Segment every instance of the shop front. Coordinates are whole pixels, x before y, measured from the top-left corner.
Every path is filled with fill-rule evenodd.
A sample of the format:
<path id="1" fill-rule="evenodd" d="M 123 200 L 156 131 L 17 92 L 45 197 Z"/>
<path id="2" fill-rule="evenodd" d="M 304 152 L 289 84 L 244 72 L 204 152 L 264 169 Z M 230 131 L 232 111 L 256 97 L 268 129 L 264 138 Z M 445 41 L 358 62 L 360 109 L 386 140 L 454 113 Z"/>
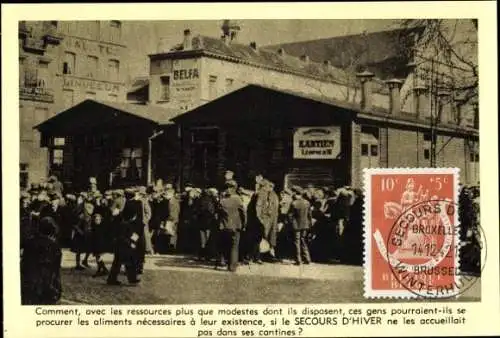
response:
<path id="1" fill-rule="evenodd" d="M 131 104 L 105 103 L 92 100 L 86 100 L 35 127 L 42 133 L 42 146 L 49 148 L 50 158 L 50 174 L 58 176 L 68 190 L 84 190 L 88 187 L 89 177 L 93 177 L 97 179 L 99 189 L 119 188 L 134 185 L 145 185 L 150 175 L 151 167 L 148 161 L 150 150 L 149 138 L 159 129 L 164 128 L 159 126 L 160 122 L 167 122 L 172 112 L 167 110 L 145 106 L 140 106 Z"/>
<path id="2" fill-rule="evenodd" d="M 346 107 L 341 107 L 323 98 L 307 97 L 303 95 L 255 85 L 250 85 L 174 118 L 173 121 L 180 126 L 182 143 L 182 180 L 203 187 L 222 184 L 224 170 L 232 170 L 239 184 L 248 189 L 253 189 L 256 175 L 261 174 L 274 182 L 278 189 L 297 184 L 303 186 L 311 183 L 317 186 L 336 186 L 350 184 L 351 147 L 350 143 L 352 112 Z"/>

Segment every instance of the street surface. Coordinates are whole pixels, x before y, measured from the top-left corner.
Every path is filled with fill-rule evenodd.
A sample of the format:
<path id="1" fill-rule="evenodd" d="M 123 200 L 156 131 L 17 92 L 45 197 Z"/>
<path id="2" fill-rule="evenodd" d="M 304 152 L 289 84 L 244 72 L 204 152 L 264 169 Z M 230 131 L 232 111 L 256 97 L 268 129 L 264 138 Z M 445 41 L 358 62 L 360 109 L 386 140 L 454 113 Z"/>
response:
<path id="1" fill-rule="evenodd" d="M 316 264 L 296 266 L 290 262 L 241 265 L 236 273 L 231 273 L 221 268 L 215 270 L 213 266 L 195 261 L 188 256 L 174 255 L 167 255 L 147 257 L 141 284 L 137 286 L 127 286 L 125 275 L 121 276 L 122 286 L 106 286 L 106 277 L 91 278 L 96 269 L 94 258 L 89 259 L 90 268 L 85 271 L 74 271 L 74 254 L 66 250 L 63 254 L 62 272 L 63 294 L 62 304 L 192 304 L 222 303 L 224 304 L 281 303 L 362 303 L 368 301 L 363 298 L 363 267 L 337 264 Z M 480 301 L 480 296 L 480 280 L 458 300 L 461 301 Z M 113 256 L 110 254 L 105 254 L 104 259 L 109 269 Z M 388 300 L 370 300 L 370 302 L 383 303 Z M 398 300 L 390 300 L 391 304 Z"/>

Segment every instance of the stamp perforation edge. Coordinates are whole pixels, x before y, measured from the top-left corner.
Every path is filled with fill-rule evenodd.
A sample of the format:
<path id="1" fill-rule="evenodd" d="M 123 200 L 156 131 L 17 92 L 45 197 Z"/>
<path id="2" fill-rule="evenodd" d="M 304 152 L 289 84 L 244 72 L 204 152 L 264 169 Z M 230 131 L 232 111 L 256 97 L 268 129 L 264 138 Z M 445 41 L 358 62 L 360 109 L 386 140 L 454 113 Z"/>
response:
<path id="1" fill-rule="evenodd" d="M 399 167 L 391 168 L 363 168 L 363 189 L 364 193 L 363 210 L 362 209 L 363 217 L 363 282 L 364 298 L 369 299 L 409 299 L 422 298 L 406 290 L 395 290 L 391 291 L 385 290 L 373 290 L 370 288 L 372 280 L 371 262 L 367 256 L 369 252 L 371 256 L 372 244 L 371 237 L 372 231 L 371 224 L 371 182 L 370 178 L 372 174 L 389 174 L 393 173 L 416 174 L 428 174 L 430 171 L 436 173 L 452 173 L 454 178 L 454 200 L 458 205 L 459 199 L 459 183 L 460 169 L 455 167 L 443 167 L 435 168 L 425 167 L 421 168 Z M 454 217 L 454 226 L 459 229 L 455 233 L 454 243 L 458 246 L 460 238 L 460 232 L 461 232 L 457 208 Z M 454 263 L 460 273 L 460 271 L 460 247 L 454 254 L 455 261 Z M 455 282 L 457 286 L 460 281 L 460 274 L 455 274 Z M 456 297 L 459 297 L 458 292 Z"/>

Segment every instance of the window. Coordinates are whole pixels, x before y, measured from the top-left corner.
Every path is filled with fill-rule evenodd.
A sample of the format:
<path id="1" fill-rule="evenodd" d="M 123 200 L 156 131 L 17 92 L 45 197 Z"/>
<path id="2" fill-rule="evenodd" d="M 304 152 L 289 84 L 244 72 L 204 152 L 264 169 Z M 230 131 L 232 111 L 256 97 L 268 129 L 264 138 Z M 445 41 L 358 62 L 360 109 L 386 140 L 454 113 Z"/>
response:
<path id="1" fill-rule="evenodd" d="M 65 74 L 75 74 L 76 55 L 74 53 L 66 52 L 65 53 L 64 57 L 62 73 Z"/>
<path id="2" fill-rule="evenodd" d="M 53 145 L 56 146 L 64 146 L 65 144 L 65 138 L 63 137 L 55 137 L 53 140 Z"/>
<path id="3" fill-rule="evenodd" d="M 90 39 L 99 40 L 99 22 L 97 21 L 89 21 L 88 24 L 88 36 Z"/>
<path id="4" fill-rule="evenodd" d="M 161 79 L 161 94 L 160 99 L 164 101 L 169 101 L 170 97 L 170 77 L 168 76 L 162 76 Z"/>
<path id="5" fill-rule="evenodd" d="M 121 39 L 121 23 L 118 21 L 111 21 L 110 24 L 110 41 L 114 42 L 119 43 Z"/>
<path id="6" fill-rule="evenodd" d="M 64 106 L 65 108 L 72 107 L 74 104 L 74 91 L 72 90 L 63 90 L 63 98 Z"/>
<path id="7" fill-rule="evenodd" d="M 115 94 L 109 94 L 108 96 L 108 100 L 113 102 L 117 102 L 118 100 L 118 96 Z"/>
<path id="8" fill-rule="evenodd" d="M 424 159 L 429 160 L 430 158 L 430 149 L 424 149 Z"/>
<path id="9" fill-rule="evenodd" d="M 49 74 L 48 63 L 44 62 L 39 62 L 39 67 L 37 77 L 37 83 L 36 87 L 43 88 L 45 88 L 50 87 L 48 83 L 49 83 Z"/>
<path id="10" fill-rule="evenodd" d="M 68 34 L 73 35 L 77 35 L 78 33 L 78 22 L 76 21 L 69 21 L 67 24 Z"/>
<path id="11" fill-rule="evenodd" d="M 94 56 L 88 56 L 87 59 L 87 77 L 92 78 L 96 78 L 98 73 L 98 58 Z"/>
<path id="12" fill-rule="evenodd" d="M 120 165 L 120 169 L 121 177 L 124 178 L 134 179 L 138 179 L 142 178 L 143 171 L 142 160 L 142 148 L 124 148 L 122 152 L 122 160 Z"/>
<path id="13" fill-rule="evenodd" d="M 108 63 L 108 80 L 113 81 L 118 81 L 119 75 L 119 61 L 117 60 L 109 60 Z"/>
<path id="14" fill-rule="evenodd" d="M 234 81 L 233 79 L 229 78 L 227 78 L 226 81 L 226 91 L 228 91 L 232 88 Z"/>
<path id="15" fill-rule="evenodd" d="M 368 156 L 368 144 L 361 144 L 361 155 L 364 156 Z"/>
<path id="16" fill-rule="evenodd" d="M 52 154 L 52 164 L 55 165 L 62 165 L 63 163 L 63 150 L 61 149 L 53 149 Z"/>
<path id="17" fill-rule="evenodd" d="M 431 141 L 431 133 L 424 133 L 424 137 L 423 135 L 424 141 Z"/>
<path id="18" fill-rule="evenodd" d="M 366 125 L 362 125 L 360 131 L 361 155 L 360 162 L 361 168 L 370 168 L 379 166 L 379 128 L 374 126 Z"/>
<path id="19" fill-rule="evenodd" d="M 217 77 L 215 76 L 209 76 L 209 98 L 212 99 L 216 97 L 217 95 Z"/>

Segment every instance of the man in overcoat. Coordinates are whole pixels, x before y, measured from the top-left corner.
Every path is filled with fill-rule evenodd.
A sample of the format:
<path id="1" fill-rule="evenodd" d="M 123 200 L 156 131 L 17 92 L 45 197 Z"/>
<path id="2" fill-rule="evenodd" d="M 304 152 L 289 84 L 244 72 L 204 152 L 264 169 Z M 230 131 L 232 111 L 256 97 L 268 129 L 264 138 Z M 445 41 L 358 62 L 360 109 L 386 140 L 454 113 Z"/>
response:
<path id="1" fill-rule="evenodd" d="M 308 230 L 310 229 L 312 222 L 311 205 L 303 196 L 303 191 L 300 187 L 296 186 L 292 188 L 294 199 L 290 207 L 289 213 L 294 233 L 295 257 L 295 265 L 301 265 L 302 263 L 309 264 L 311 261 L 309 250 L 306 238 Z"/>
<path id="2" fill-rule="evenodd" d="M 225 184 L 226 188 L 221 198 L 219 214 L 219 247 L 220 251 L 219 255 L 228 262 L 228 270 L 234 272 L 237 270 L 238 258 L 240 234 L 246 223 L 246 216 L 242 200 L 237 194 L 237 184 L 234 180 L 230 180 Z M 219 260 L 216 264 L 219 264 Z"/>

